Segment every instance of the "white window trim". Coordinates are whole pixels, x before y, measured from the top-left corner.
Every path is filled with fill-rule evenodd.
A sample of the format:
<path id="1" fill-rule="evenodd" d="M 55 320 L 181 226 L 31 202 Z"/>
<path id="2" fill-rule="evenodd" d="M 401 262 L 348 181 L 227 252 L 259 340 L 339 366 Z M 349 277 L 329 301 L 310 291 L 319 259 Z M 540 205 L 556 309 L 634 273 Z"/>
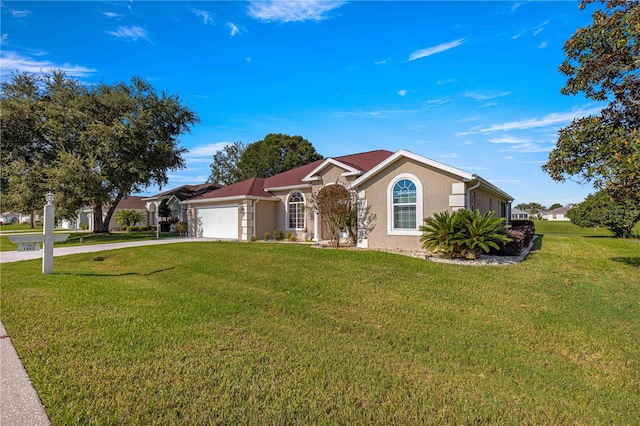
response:
<path id="1" fill-rule="evenodd" d="M 306 198 L 305 194 L 301 191 L 292 191 L 287 195 L 285 203 L 286 219 L 286 230 L 293 230 L 302 231 L 306 228 L 307 224 L 306 211 Z M 299 192 L 303 200 L 302 204 L 303 208 L 303 227 L 299 228 L 292 228 L 289 226 L 290 222 L 289 211 L 289 201 L 293 194 L 295 194 Z"/>
<path id="2" fill-rule="evenodd" d="M 422 233 L 419 228 L 423 221 L 423 187 L 421 182 L 414 174 L 404 173 L 396 176 L 390 182 L 387 189 L 387 235 L 394 235 L 420 236 Z M 409 179 L 416 185 L 416 229 L 394 229 L 393 194 L 393 188 L 401 179 Z"/>

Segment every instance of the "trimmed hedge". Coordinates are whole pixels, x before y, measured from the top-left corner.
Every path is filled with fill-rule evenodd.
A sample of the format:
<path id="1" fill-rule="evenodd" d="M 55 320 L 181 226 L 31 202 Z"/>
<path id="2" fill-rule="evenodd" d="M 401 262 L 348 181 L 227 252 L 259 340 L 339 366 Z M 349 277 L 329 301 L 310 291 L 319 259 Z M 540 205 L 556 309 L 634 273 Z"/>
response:
<path id="1" fill-rule="evenodd" d="M 512 241 L 507 243 L 500 243 L 500 249 L 498 250 L 492 249 L 489 254 L 501 256 L 518 256 L 531 242 L 535 234 L 535 226 L 532 220 L 517 220 L 511 222 L 511 227 L 507 232 Z"/>

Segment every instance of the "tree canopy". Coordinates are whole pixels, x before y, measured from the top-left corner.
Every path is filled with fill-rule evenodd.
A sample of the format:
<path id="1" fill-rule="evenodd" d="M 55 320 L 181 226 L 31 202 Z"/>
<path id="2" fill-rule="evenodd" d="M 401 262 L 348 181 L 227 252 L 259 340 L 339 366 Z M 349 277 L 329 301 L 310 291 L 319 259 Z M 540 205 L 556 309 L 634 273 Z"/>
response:
<path id="1" fill-rule="evenodd" d="M 0 97 L 0 122 L 2 134 L 2 197 L 4 206 L 26 213 L 42 206 L 45 192 L 52 191 L 56 196 L 56 210 L 61 216 L 72 217 L 77 209 L 84 205 L 94 206 L 94 232 L 108 232 L 108 224 L 115 208 L 122 198 L 153 184 L 161 186 L 168 183 L 168 171 L 184 168 L 184 148 L 180 148 L 178 138 L 200 120 L 194 112 L 182 104 L 178 96 L 159 93 L 146 81 L 134 76 L 129 83 L 85 85 L 57 70 L 45 74 L 15 73 L 9 81 L 3 82 Z M 34 197 L 24 197 L 21 192 L 28 185 L 34 191 Z M 103 224 L 102 207 L 105 203 L 110 206 Z M 25 171 L 29 171 L 29 182 L 25 182 Z"/>
<path id="2" fill-rule="evenodd" d="M 604 190 L 618 201 L 631 200 L 640 203 L 640 72 L 640 0 L 609 0 L 600 2 L 605 6 L 594 11 L 592 24 L 578 30 L 564 45 L 566 60 L 560 65 L 560 71 L 569 78 L 561 93 L 568 95 L 582 93 L 589 99 L 608 102 L 599 115 L 576 119 L 568 126 L 560 130 L 558 143 L 543 168 L 555 181 L 563 181 L 574 176 L 584 182 L 592 182 L 596 188 Z M 596 0 L 583 0 L 579 6 L 584 9 Z"/>
<path id="3" fill-rule="evenodd" d="M 640 222 L 640 206 L 634 202 L 629 200 L 623 201 L 614 201 L 605 191 L 601 191 L 589 196 L 583 202 L 575 206 L 566 213 L 573 223 L 581 227 L 603 227 L 609 229 L 617 238 L 627 238 L 632 236 L 632 231 L 636 223 Z"/>
<path id="4" fill-rule="evenodd" d="M 211 166 L 212 172 L 209 178 L 210 181 L 228 185 L 253 177 L 266 178 L 278 174 L 323 158 L 315 149 L 311 143 L 300 136 L 291 136 L 283 134 L 268 134 L 264 139 L 247 145 L 240 142 L 228 145 L 222 150 L 213 155 L 214 160 Z"/>

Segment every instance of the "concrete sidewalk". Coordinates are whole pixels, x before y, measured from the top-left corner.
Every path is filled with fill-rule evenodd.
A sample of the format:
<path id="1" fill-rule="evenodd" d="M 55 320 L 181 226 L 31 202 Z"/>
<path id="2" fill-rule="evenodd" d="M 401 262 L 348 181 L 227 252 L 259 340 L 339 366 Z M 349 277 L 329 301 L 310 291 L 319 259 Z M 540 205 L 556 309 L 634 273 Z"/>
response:
<path id="1" fill-rule="evenodd" d="M 40 399 L 30 380 L 26 371 L 0 319 L 0 426 L 39 426 L 51 424 Z M 216 240 L 204 238 L 177 238 L 173 239 L 165 239 L 106 244 L 102 244 L 54 248 L 54 257 L 76 254 L 140 246 L 189 242 L 203 242 Z M 0 252 L 0 263 L 16 262 L 17 261 L 42 258 L 42 251 L 24 252 Z"/>
<path id="2" fill-rule="evenodd" d="M 172 238 L 168 239 L 148 240 L 142 241 L 102 244 L 91 244 L 67 247 L 54 247 L 53 253 L 54 257 L 76 254 L 109 250 L 132 247 L 165 244 L 192 242 L 217 241 L 213 239 L 203 238 Z M 42 251 L 30 251 L 20 252 L 16 251 L 4 251 L 0 252 L 0 263 L 6 263 L 24 260 L 37 259 L 42 259 Z"/>
<path id="3" fill-rule="evenodd" d="M 39 397 L 31 382 L 25 369 L 4 327 L 0 321 L 0 426 L 38 426 L 51 424 Z"/>

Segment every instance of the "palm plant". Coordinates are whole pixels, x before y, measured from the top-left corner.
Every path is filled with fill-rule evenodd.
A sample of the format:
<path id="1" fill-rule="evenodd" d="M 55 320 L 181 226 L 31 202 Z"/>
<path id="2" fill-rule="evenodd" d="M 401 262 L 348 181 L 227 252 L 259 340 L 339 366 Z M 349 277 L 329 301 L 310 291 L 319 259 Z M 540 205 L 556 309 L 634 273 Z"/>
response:
<path id="1" fill-rule="evenodd" d="M 450 253 L 453 251 L 453 243 L 455 235 L 459 232 L 459 227 L 457 223 L 460 220 L 456 213 L 451 214 L 448 210 L 438 213 L 434 213 L 433 217 L 423 219 L 426 224 L 419 227 L 423 234 L 420 239 L 423 248 L 432 251 Z"/>
<path id="2" fill-rule="evenodd" d="M 423 234 L 420 240 L 423 248 L 427 250 L 444 252 L 448 257 L 465 257 L 474 260 L 482 251 L 489 252 L 490 248 L 499 249 L 498 242 L 510 242 L 502 222 L 503 218 L 495 218 L 493 212 L 481 214 L 479 210 L 475 212 L 465 209 L 451 213 L 447 211 L 436 213 L 430 218 L 424 219 L 425 225 L 419 227 Z"/>
<path id="3" fill-rule="evenodd" d="M 482 251 L 486 253 L 492 248 L 499 250 L 500 247 L 498 243 L 511 241 L 503 225 L 503 218 L 495 217 L 493 210 L 482 215 L 478 209 L 475 213 L 470 210 L 461 210 L 456 213 L 460 216 L 461 232 L 457 234 L 454 240 L 454 244 L 460 248 L 460 252 L 464 257 L 471 258 L 476 258 Z"/>
<path id="4" fill-rule="evenodd" d="M 117 212 L 115 216 L 115 219 L 122 229 L 126 229 L 127 227 L 136 225 L 137 223 L 144 224 L 146 223 L 146 219 L 144 214 L 142 212 L 130 209 L 124 209 Z"/>

